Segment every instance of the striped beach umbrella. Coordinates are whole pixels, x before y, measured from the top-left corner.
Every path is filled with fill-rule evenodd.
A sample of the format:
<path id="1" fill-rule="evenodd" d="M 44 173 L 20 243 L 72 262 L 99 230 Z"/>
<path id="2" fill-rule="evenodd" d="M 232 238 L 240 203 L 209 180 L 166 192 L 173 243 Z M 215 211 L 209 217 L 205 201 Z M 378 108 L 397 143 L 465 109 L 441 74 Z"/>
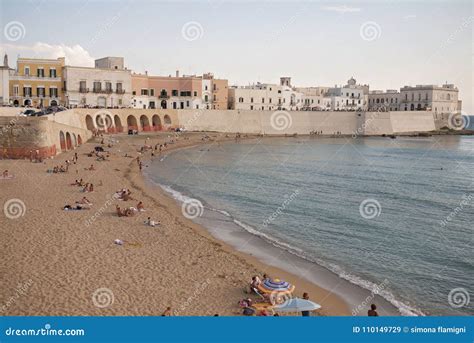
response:
<path id="1" fill-rule="evenodd" d="M 295 287 L 295 286 L 285 281 L 278 279 L 266 279 L 257 287 L 260 292 L 267 294 L 279 294 L 277 293 L 286 294 L 290 294 L 294 291 Z"/>

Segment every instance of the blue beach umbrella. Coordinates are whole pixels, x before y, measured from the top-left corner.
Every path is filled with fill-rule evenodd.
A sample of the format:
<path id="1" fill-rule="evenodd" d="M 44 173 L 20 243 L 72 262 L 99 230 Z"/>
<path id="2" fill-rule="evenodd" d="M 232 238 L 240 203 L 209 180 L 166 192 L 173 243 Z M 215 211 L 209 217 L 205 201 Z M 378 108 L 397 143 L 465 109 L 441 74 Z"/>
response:
<path id="1" fill-rule="evenodd" d="M 320 305 L 309 300 L 302 299 L 298 298 L 294 298 L 287 301 L 286 301 L 282 304 L 274 306 L 273 308 L 275 311 L 286 312 L 292 312 L 311 311 L 316 310 L 321 308 L 321 305 Z"/>
<path id="2" fill-rule="evenodd" d="M 266 279 L 257 287 L 260 292 L 268 294 L 273 293 L 273 294 L 277 293 L 290 294 L 294 291 L 295 287 L 295 286 L 285 281 L 278 279 Z"/>

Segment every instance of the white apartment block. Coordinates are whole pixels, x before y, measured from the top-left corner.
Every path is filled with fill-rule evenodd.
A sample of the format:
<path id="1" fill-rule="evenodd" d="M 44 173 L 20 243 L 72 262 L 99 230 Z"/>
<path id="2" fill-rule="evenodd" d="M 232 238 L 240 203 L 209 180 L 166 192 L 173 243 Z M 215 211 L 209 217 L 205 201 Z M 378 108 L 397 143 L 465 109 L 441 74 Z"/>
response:
<path id="1" fill-rule="evenodd" d="M 331 110 L 336 111 L 359 111 L 366 110 L 368 103 L 369 85 L 358 85 L 355 79 L 351 78 L 347 83 L 347 85 L 340 87 L 329 88 L 326 94 L 331 100 Z"/>
<path id="2" fill-rule="evenodd" d="M 300 110 L 303 106 L 303 94 L 294 90 L 291 86 L 291 79 L 287 77 L 281 77 L 281 85 L 273 84 L 264 84 L 258 83 L 254 85 L 242 87 L 229 87 L 229 109 L 256 110 L 267 110 L 271 111 L 276 110 Z"/>
<path id="3" fill-rule="evenodd" d="M 131 101 L 131 74 L 130 70 L 124 69 L 118 69 L 117 60 L 107 62 L 108 58 L 96 60 L 96 65 L 101 65 L 105 66 L 110 64 L 111 68 L 97 68 L 83 67 L 65 66 L 63 70 L 64 86 L 64 93 L 66 106 L 77 107 L 121 108 L 130 107 Z"/>
<path id="4" fill-rule="evenodd" d="M 370 92 L 369 97 L 369 110 L 402 111 L 432 111 L 436 113 L 449 113 L 461 111 L 462 107 L 462 103 L 458 98 L 458 89 L 451 84 L 446 84 L 441 86 L 433 85 L 418 85 L 414 87 L 408 86 L 402 87 L 399 92 L 395 90 L 379 91 Z"/>

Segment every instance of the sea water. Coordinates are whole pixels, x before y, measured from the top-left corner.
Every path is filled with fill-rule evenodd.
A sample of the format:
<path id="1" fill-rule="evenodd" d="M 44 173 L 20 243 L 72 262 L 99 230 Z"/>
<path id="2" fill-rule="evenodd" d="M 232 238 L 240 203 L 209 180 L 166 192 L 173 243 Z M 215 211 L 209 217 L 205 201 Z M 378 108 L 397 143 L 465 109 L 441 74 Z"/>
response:
<path id="1" fill-rule="evenodd" d="M 353 309 L 373 290 L 403 315 L 473 315 L 474 273 L 473 239 L 474 197 L 474 136 L 435 136 L 423 138 L 418 137 L 328 138 L 308 137 L 251 139 L 228 143 L 212 143 L 175 152 L 155 159 L 146 170 L 148 178 L 159 185 L 180 202 L 194 200 L 203 207 L 187 215 L 205 226 L 219 238 L 227 241 L 240 250 L 260 257 L 267 263 L 276 265 L 330 288 L 338 289 L 343 297 L 361 292 L 358 298 L 346 299 Z M 327 281 L 333 276 L 342 282 Z M 248 237 L 258 237 L 258 242 Z"/>

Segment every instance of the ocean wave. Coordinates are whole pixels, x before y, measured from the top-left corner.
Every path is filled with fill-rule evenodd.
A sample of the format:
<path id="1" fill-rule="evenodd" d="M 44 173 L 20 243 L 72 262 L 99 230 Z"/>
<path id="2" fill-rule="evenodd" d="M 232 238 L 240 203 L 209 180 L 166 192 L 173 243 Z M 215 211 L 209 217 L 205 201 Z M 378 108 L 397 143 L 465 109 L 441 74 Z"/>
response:
<path id="1" fill-rule="evenodd" d="M 221 214 L 227 217 L 235 224 L 250 234 L 260 237 L 266 242 L 277 248 L 282 249 L 298 257 L 321 266 L 325 268 L 339 277 L 355 285 L 371 292 L 371 294 L 379 295 L 397 308 L 401 315 L 406 316 L 426 316 L 419 308 L 409 305 L 399 300 L 390 292 L 383 289 L 377 284 L 359 277 L 346 271 L 338 265 L 308 256 L 302 249 L 298 248 L 257 230 L 257 229 L 235 218 L 227 211 L 210 207 L 205 205 L 204 208 Z M 161 188 L 172 196 L 172 198 L 180 202 L 186 202 L 193 198 L 189 197 L 167 185 L 158 184 Z"/>

